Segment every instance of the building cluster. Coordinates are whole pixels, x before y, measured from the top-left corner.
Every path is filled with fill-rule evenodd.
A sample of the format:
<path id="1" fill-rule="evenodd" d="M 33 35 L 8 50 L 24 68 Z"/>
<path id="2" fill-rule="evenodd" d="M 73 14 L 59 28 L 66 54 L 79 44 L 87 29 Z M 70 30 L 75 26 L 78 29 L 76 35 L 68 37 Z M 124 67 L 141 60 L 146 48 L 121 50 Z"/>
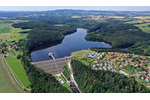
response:
<path id="1" fill-rule="evenodd" d="M 106 17 L 96 16 L 89 16 L 83 19 L 84 20 L 105 20 L 109 18 L 110 17 Z"/>
<path id="2" fill-rule="evenodd" d="M 0 44 L 1 49 L 0 47 L 0 53 L 3 53 L 7 55 L 5 56 L 9 56 L 13 54 L 8 51 L 16 50 L 14 51 L 18 50 L 18 46 L 16 44 L 18 41 L 20 43 L 24 41 L 25 41 L 29 40 L 27 39 L 28 38 L 17 41 L 13 43 L 11 43 L 7 40 L 3 40 L 3 44 L 4 42 L 6 46 L 4 47 L 3 48 Z"/>
<path id="3" fill-rule="evenodd" d="M 118 72 L 125 75 L 126 76 L 134 76 L 144 80 L 144 81 L 149 82 L 150 82 L 150 58 L 148 57 L 141 56 L 133 54 L 126 53 L 112 52 L 103 52 L 101 53 L 90 54 L 86 57 L 91 57 L 91 59 L 94 63 L 92 67 L 93 67 L 94 70 L 109 70 L 113 72 Z M 129 70 L 131 67 L 133 71 L 134 68 L 134 73 L 132 74 L 133 75 L 129 74 L 130 70 L 129 71 L 125 70 L 125 66 L 127 68 L 128 66 Z"/>

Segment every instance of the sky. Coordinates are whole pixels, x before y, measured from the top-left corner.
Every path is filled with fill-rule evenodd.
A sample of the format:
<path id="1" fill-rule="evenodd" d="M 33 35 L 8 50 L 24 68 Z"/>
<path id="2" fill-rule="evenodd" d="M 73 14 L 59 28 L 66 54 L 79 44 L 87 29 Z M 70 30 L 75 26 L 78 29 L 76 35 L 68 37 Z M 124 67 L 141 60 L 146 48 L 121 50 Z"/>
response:
<path id="1" fill-rule="evenodd" d="M 150 11 L 150 6 L 0 6 L 0 11 L 45 11 L 49 10 L 64 9 L 68 9 L 83 10 L 104 10 L 119 11 Z"/>
<path id="2" fill-rule="evenodd" d="M 150 11 L 150 0 L 0 0 L 0 11 L 45 11 L 49 10 L 64 9 L 69 9 L 90 10 L 102 10 L 125 11 Z"/>

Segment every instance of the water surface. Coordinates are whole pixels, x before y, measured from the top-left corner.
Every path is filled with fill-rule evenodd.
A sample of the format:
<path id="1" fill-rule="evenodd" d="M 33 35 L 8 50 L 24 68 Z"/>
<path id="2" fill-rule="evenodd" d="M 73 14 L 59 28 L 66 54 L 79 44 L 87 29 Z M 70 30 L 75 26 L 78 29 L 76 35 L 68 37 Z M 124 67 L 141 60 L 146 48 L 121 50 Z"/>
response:
<path id="1" fill-rule="evenodd" d="M 31 53 L 31 57 L 33 62 L 48 60 L 50 59 L 48 55 L 48 53 L 51 53 L 49 52 L 53 53 L 54 57 L 57 58 L 61 58 L 66 56 L 70 56 L 71 53 L 77 51 L 88 49 L 92 47 L 99 47 L 108 48 L 112 48 L 112 46 L 106 43 L 102 42 L 98 42 L 88 41 L 83 38 L 85 37 L 87 33 L 87 29 L 79 28 L 77 28 L 77 32 L 74 33 L 70 35 L 65 36 L 65 37 L 62 42 L 62 43 L 52 46 L 51 46 L 47 48 L 34 51 Z"/>

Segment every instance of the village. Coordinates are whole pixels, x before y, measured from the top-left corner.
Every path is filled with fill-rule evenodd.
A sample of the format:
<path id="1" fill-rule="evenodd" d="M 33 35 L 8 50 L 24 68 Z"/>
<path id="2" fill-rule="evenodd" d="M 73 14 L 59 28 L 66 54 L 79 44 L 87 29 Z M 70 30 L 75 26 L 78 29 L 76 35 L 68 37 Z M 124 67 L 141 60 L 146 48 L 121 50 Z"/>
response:
<path id="1" fill-rule="evenodd" d="M 19 43 L 23 43 L 21 42 L 28 40 L 26 39 L 22 39 L 18 41 L 14 41 L 12 42 L 11 40 L 11 42 L 7 40 L 3 40 L 1 41 L 2 43 L 0 46 L 0 53 L 6 54 L 4 55 L 6 56 L 16 56 L 17 55 L 17 51 L 19 51 L 19 47 L 16 45 Z"/>
<path id="2" fill-rule="evenodd" d="M 141 56 L 133 54 L 127 53 L 111 52 L 103 52 L 101 53 L 92 53 L 88 54 L 87 58 L 91 58 L 92 62 L 94 62 L 93 66 L 92 64 L 92 69 L 95 70 L 103 70 L 107 71 L 108 70 L 113 72 L 117 72 L 124 75 L 129 77 L 134 76 L 139 79 L 147 83 L 148 85 L 150 81 L 150 58 L 148 57 Z"/>

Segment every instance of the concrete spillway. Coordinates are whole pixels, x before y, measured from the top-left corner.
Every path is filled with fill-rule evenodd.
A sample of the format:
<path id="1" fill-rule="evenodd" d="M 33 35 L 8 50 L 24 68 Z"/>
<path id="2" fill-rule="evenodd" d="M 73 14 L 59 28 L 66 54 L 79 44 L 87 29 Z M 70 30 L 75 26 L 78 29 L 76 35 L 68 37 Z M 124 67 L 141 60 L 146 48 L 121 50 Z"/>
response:
<path id="1" fill-rule="evenodd" d="M 63 70 L 63 67 L 65 62 L 65 58 L 61 58 L 59 59 L 51 60 L 36 62 L 35 62 L 30 63 L 34 65 L 34 66 L 43 70 L 47 73 L 49 74 L 56 75 L 60 74 Z"/>

